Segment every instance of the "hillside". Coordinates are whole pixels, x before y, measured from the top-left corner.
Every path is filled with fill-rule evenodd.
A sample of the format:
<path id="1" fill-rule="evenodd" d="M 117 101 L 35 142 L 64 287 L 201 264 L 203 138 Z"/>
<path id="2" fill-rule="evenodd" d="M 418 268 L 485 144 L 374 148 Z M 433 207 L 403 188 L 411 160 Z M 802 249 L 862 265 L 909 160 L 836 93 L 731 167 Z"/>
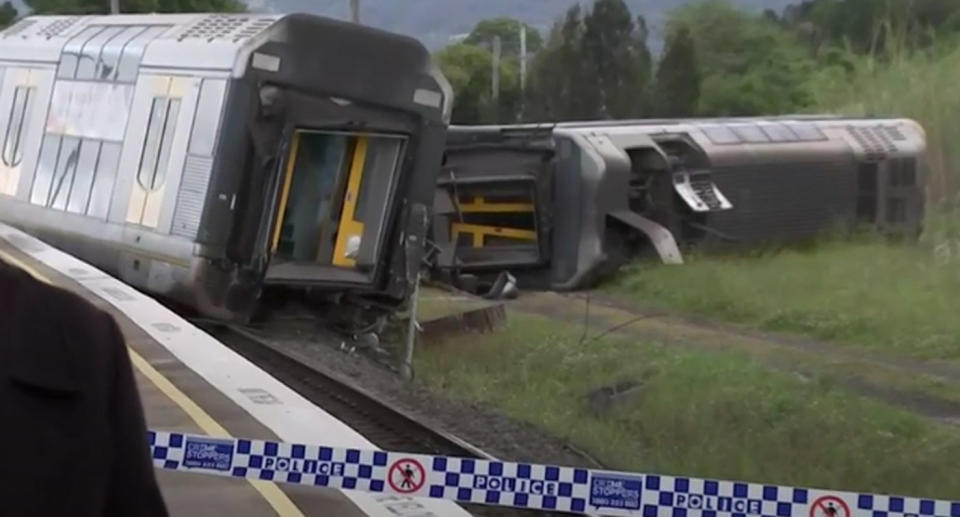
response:
<path id="1" fill-rule="evenodd" d="M 502 16 L 518 18 L 547 32 L 552 22 L 577 0 L 361 0 L 361 21 L 367 24 L 416 37 L 432 48 L 438 48 L 447 43 L 451 36 L 468 32 L 481 19 Z M 261 11 L 290 12 L 295 11 L 315 13 L 345 19 L 348 15 L 348 0 L 246 0 L 252 10 Z M 651 24 L 652 38 L 651 46 L 656 50 L 660 39 L 659 29 L 668 10 L 693 0 L 626 0 L 633 12 L 644 15 Z M 732 0 L 733 4 L 754 10 L 769 8 L 780 11 L 792 0 Z"/>

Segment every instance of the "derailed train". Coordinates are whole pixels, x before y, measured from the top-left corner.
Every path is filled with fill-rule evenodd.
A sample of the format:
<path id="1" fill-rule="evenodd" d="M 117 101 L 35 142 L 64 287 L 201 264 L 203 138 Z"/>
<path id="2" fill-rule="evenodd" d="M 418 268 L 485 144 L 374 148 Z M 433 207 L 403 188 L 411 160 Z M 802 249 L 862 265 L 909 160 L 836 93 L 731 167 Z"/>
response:
<path id="1" fill-rule="evenodd" d="M 885 233 L 918 236 L 924 216 L 924 130 L 915 122 L 903 119 L 856 119 L 832 117 L 773 117 L 720 120 L 655 120 L 474 127 L 451 127 L 435 197 L 432 236 L 436 246 L 435 266 L 448 278 L 481 278 L 508 271 L 524 286 L 564 290 L 590 287 L 633 255 L 652 252 L 665 263 L 681 263 L 684 249 L 720 245 L 750 245 L 806 239 L 831 230 L 867 225 Z"/>
<path id="2" fill-rule="evenodd" d="M 20 227 L 114 274 L 134 286 L 192 306 L 209 317 L 246 320 L 266 293 L 310 292 L 341 311 L 345 320 L 393 311 L 407 299 L 421 257 L 422 243 L 452 100 L 450 86 L 432 64 L 428 51 L 413 39 L 361 26 L 309 15 L 182 15 L 44 16 L 25 18 L 0 34 L 0 221 Z"/>
<path id="3" fill-rule="evenodd" d="M 557 289 L 588 288 L 635 253 L 654 250 L 664 262 L 679 263 L 684 248 L 717 242 L 750 243 L 805 238 L 841 224 L 866 223 L 888 232 L 916 235 L 923 219 L 924 131 L 912 120 L 805 117 L 723 120 L 626 121 L 447 128 L 452 100 L 450 87 L 417 41 L 366 27 L 305 15 L 195 15 L 27 17 L 0 34 L 0 221 L 23 228 L 149 292 L 182 302 L 213 318 L 246 319 L 272 294 L 306 293 L 327 303 L 329 315 L 358 329 L 401 307 L 410 294 L 420 262 L 432 204 L 437 267 L 456 273 L 515 273 L 524 284 Z"/>

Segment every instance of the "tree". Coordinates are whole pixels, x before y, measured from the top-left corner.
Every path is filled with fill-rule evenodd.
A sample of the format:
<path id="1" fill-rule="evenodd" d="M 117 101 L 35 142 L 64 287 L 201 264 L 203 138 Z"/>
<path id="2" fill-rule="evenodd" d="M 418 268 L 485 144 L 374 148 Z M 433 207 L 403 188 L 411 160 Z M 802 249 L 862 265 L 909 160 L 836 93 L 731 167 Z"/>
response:
<path id="1" fill-rule="evenodd" d="M 675 28 L 666 38 L 664 56 L 658 66 L 655 82 L 655 94 L 653 100 L 654 110 L 658 115 L 668 117 L 682 117 L 695 115 L 700 94 L 700 77 L 696 55 L 695 44 L 689 28 L 682 25 Z"/>
<path id="2" fill-rule="evenodd" d="M 121 0 L 121 13 L 167 13 L 190 12 L 245 12 L 245 5 L 239 0 Z M 110 0 L 25 0 L 36 14 L 99 14 L 110 13 Z"/>
<path id="3" fill-rule="evenodd" d="M 595 78 L 599 96 L 599 105 L 595 107 L 594 117 L 602 118 L 624 118 L 642 115 L 645 107 L 645 98 L 650 76 L 650 56 L 645 43 L 646 34 L 645 25 L 638 31 L 631 14 L 623 0 L 596 0 L 591 11 L 584 19 L 584 29 L 582 41 L 582 48 L 584 63 Z"/>
<path id="4" fill-rule="evenodd" d="M 883 54 L 895 47 L 911 49 L 927 47 L 935 41 L 937 34 L 956 32 L 957 28 L 950 19 L 960 12 L 960 3 L 955 0 L 891 0 L 887 1 L 871 0 L 804 0 L 786 7 L 782 19 L 786 27 L 803 28 L 809 26 L 813 28 L 802 32 L 817 51 L 823 46 L 848 47 L 857 52 Z"/>
<path id="5" fill-rule="evenodd" d="M 463 43 L 490 48 L 495 36 L 500 36 L 503 55 L 511 57 L 519 57 L 521 48 L 520 41 L 520 32 L 521 26 L 526 26 L 527 49 L 528 55 L 533 55 L 541 50 L 543 43 L 541 35 L 536 29 L 517 20 L 510 18 L 503 17 L 484 20 L 478 23 Z"/>
<path id="6" fill-rule="evenodd" d="M 709 0 L 684 7 L 671 13 L 668 23 L 668 33 L 682 26 L 689 27 L 694 43 L 701 80 L 698 113 L 707 116 L 739 116 L 782 113 L 801 110 L 811 102 L 806 81 L 813 67 L 809 51 L 796 37 L 762 16 L 746 13 L 721 0 Z"/>
<path id="7" fill-rule="evenodd" d="M 5 1 L 0 7 L 0 29 L 1 29 L 9 25 L 17 18 L 18 14 L 17 10 L 14 7 L 9 1 Z"/>
<path id="8" fill-rule="evenodd" d="M 550 121 L 556 120 L 585 119 L 591 117 L 598 103 L 597 98 L 596 84 L 588 75 L 582 53 L 583 28 L 580 4 L 576 4 L 568 10 L 563 19 L 554 24 L 544 49 L 535 56 L 531 68 L 530 81 L 526 101 L 528 119 Z"/>
<path id="9" fill-rule="evenodd" d="M 622 0 L 596 0 L 591 11 L 582 16 L 579 4 L 570 8 L 565 17 L 554 25 L 544 49 L 534 59 L 531 74 L 531 85 L 527 102 L 530 115 L 541 120 L 623 118 L 645 115 L 648 111 L 647 95 L 650 82 L 652 57 L 646 44 L 647 28 L 645 20 L 640 16 L 635 22 L 629 10 Z"/>
<path id="10" fill-rule="evenodd" d="M 492 97 L 492 55 L 488 50 L 472 45 L 462 43 L 448 46 L 437 53 L 435 57 L 443 73 L 450 82 L 455 92 L 452 119 L 454 123 L 463 124 L 506 122 L 514 122 L 519 105 L 520 98 L 518 73 L 519 63 L 514 59 L 503 59 L 500 65 L 500 99 L 498 104 L 494 105 Z"/>

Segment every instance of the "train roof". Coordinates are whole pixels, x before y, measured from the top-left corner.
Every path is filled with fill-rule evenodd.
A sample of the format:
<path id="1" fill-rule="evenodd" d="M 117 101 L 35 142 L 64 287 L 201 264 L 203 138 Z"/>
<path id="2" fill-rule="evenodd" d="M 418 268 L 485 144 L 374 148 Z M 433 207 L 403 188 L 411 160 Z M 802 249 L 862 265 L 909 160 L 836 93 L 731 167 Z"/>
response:
<path id="1" fill-rule="evenodd" d="M 830 126 L 840 123 L 916 123 L 910 120 L 894 117 L 855 117 L 827 114 L 796 114 L 787 115 L 743 117 L 648 119 L 598 120 L 594 121 L 569 121 L 534 123 L 495 125 L 455 125 L 450 127 L 451 133 L 466 134 L 491 134 L 512 135 L 542 133 L 550 133 L 557 130 L 604 131 L 616 128 L 623 130 L 631 128 L 644 132 L 654 132 L 661 129 L 672 130 L 682 127 L 722 126 L 727 127 L 774 123 L 804 123 L 819 126 Z"/>
<path id="2" fill-rule="evenodd" d="M 137 14 L 70 16 L 29 16 L 0 32 L 0 64 L 25 64 L 33 66 L 39 63 L 55 65 L 68 45 L 76 46 L 78 51 L 89 41 L 103 46 L 107 40 L 116 45 L 144 44 L 145 48 L 140 66 L 146 68 L 230 70 L 240 75 L 252 50 L 269 39 L 276 39 L 281 20 L 295 18 L 300 22 L 308 22 L 314 31 L 342 32 L 347 26 L 361 38 L 385 45 L 397 45 L 424 48 L 416 40 L 377 29 L 323 17 L 300 14 Z"/>
<path id="3" fill-rule="evenodd" d="M 743 156 L 744 152 L 755 157 L 774 155 L 782 157 L 788 154 L 809 159 L 851 151 L 870 160 L 885 156 L 921 153 L 926 148 L 925 131 L 916 121 L 902 118 L 847 117 L 831 115 L 792 115 L 786 116 L 701 119 L 613 120 L 609 121 L 477 126 L 453 126 L 449 128 L 447 141 L 448 149 L 488 147 L 521 147 L 538 151 L 548 151 L 554 148 L 556 136 L 608 137 L 614 145 L 625 149 L 661 138 L 671 138 L 675 135 L 688 135 L 718 162 L 730 157 Z"/>
<path id="4" fill-rule="evenodd" d="M 897 128 L 905 126 L 918 133 L 921 138 L 925 136 L 922 127 L 913 120 L 901 118 L 847 117 L 832 115 L 786 115 L 782 116 L 726 118 L 652 119 L 519 124 L 508 125 L 450 126 L 448 134 L 448 142 L 457 144 L 519 140 L 534 141 L 541 139 L 549 139 L 555 134 L 586 134 L 601 133 L 610 135 L 671 133 L 695 131 L 704 133 L 715 145 L 818 142 L 828 139 L 823 133 L 824 129 L 842 127 L 872 127 L 881 128 L 896 140 L 902 140 Z"/>

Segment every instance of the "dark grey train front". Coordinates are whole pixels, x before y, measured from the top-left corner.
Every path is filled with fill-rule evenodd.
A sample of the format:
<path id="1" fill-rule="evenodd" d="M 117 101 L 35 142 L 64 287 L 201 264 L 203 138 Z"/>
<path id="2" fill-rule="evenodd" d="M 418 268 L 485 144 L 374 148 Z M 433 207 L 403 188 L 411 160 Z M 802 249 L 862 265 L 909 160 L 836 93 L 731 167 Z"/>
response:
<path id="1" fill-rule="evenodd" d="M 682 252 L 690 248 L 800 241 L 827 232 L 865 224 L 887 233 L 917 236 L 924 216 L 924 173 L 925 133 L 917 123 L 902 119 L 850 119 L 827 117 L 785 117 L 756 119 L 623 121 L 494 127 L 451 127 L 435 200 L 436 216 L 431 233 L 438 247 L 437 266 L 445 272 L 487 274 L 510 270 L 525 285 L 569 290 L 590 286 L 634 255 L 653 252 L 665 263 L 683 263 Z"/>
<path id="2" fill-rule="evenodd" d="M 337 307 L 379 313 L 393 311 L 406 300 L 418 265 L 451 102 L 450 87 L 431 63 L 428 51 L 413 39 L 353 24 L 307 15 L 195 15 L 29 17 L 0 34 L 0 144 L 0 219 L 30 231 L 145 290 L 179 300 L 217 318 L 248 318 L 265 294 L 306 290 Z"/>

